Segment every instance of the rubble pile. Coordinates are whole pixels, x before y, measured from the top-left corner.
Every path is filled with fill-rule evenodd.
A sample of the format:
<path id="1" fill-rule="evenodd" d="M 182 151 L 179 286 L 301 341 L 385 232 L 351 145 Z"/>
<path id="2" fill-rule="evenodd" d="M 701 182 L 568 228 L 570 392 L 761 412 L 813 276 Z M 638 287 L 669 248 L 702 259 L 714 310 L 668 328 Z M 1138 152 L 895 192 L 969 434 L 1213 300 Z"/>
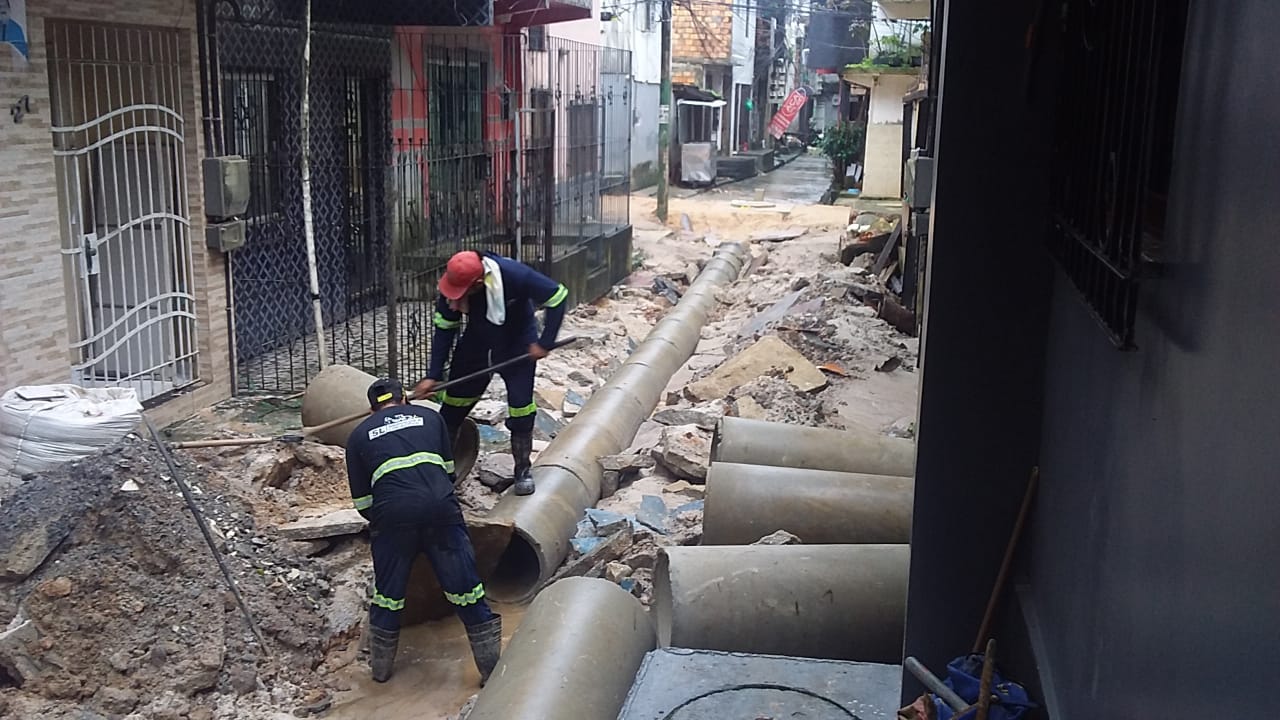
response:
<path id="1" fill-rule="evenodd" d="M 270 648 L 260 648 L 155 446 L 132 436 L 98 456 L 28 480 L 0 510 L 6 568 L 30 568 L 22 578 L 11 572 L 0 595 L 8 629 L 0 638 L 0 669 L 13 687 L 0 694 L 1 701 L 23 709 L 18 716 L 58 717 L 58 701 L 70 702 L 108 717 L 238 717 L 264 707 L 302 706 L 328 694 L 313 671 L 338 639 L 329 631 L 323 611 L 333 592 L 333 581 L 323 564 L 306 556 L 308 547 L 260 530 L 247 505 L 218 489 L 205 471 L 186 461 L 180 469 L 215 533 L 219 548 Z M 20 539 L 42 535 L 49 540 L 38 548 Z"/>

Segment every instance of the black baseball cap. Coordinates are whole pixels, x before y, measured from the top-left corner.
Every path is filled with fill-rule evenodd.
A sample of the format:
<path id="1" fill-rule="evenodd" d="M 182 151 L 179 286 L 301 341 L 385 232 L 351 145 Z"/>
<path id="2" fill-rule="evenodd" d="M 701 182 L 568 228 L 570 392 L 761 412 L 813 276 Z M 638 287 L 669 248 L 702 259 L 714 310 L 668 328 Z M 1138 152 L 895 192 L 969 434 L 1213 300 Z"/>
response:
<path id="1" fill-rule="evenodd" d="M 387 378 L 378 378 L 368 388 L 368 398 L 371 408 L 376 408 L 392 400 L 404 400 L 404 390 L 402 384 L 396 380 Z"/>

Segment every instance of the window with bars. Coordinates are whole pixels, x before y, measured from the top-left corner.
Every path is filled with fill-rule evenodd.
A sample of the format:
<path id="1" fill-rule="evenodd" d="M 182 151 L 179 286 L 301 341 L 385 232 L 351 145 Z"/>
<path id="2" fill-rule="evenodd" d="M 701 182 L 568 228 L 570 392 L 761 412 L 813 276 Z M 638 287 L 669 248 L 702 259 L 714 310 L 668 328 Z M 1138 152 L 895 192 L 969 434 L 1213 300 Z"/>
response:
<path id="1" fill-rule="evenodd" d="M 1049 240 L 1049 250 L 1119 349 L 1135 350 L 1135 326 L 1141 282 L 1158 274 L 1166 201 L 1170 181 L 1173 138 L 1187 13 L 1187 0 L 1119 0 L 1107 3 L 1068 0 L 1063 18 L 1064 47 L 1052 181 L 1053 214 Z"/>
<path id="2" fill-rule="evenodd" d="M 281 118 L 275 77 L 270 73 L 247 70 L 232 70 L 224 73 L 222 105 L 225 153 L 242 156 L 248 162 L 250 173 L 250 198 L 246 215 L 248 221 L 262 220 L 275 215 L 280 211 L 283 188 L 281 177 L 281 164 L 277 156 L 281 139 Z"/>

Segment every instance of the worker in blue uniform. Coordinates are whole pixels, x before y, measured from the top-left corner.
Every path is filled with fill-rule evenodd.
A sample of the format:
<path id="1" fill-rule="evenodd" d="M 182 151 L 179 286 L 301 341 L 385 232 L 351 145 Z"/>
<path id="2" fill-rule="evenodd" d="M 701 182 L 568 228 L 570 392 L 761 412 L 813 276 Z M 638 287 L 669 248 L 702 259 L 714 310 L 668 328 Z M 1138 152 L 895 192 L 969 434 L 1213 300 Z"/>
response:
<path id="1" fill-rule="evenodd" d="M 445 376 L 445 361 L 453 350 L 448 376 L 458 378 L 527 353 L 530 358 L 498 370 L 506 385 L 508 406 L 506 425 L 510 434 L 515 476 L 494 489 L 500 493 L 513 485 L 516 495 L 530 495 L 536 490 L 531 474 L 532 435 L 537 407 L 533 396 L 536 361 L 546 357 L 556 340 L 565 314 L 566 287 L 520 262 L 487 252 L 463 251 L 451 257 L 441 278 L 433 319 L 434 331 L 428 374 L 415 388 L 415 398 L 426 397 Z M 440 393 L 441 414 L 453 438 L 492 380 L 489 373 Z M 535 314 L 537 308 L 545 309 L 544 327 L 539 334 Z M 467 321 L 454 349 L 455 340 L 465 315 Z"/>
<path id="2" fill-rule="evenodd" d="M 370 605 L 371 669 L 374 681 L 384 682 L 390 677 L 398 645 L 400 619 L 412 566 L 419 552 L 426 553 L 445 595 L 466 627 L 482 687 L 498 662 L 501 648 L 501 616 L 492 611 L 485 600 L 485 590 L 477 571 L 475 555 L 454 489 L 454 465 L 451 440 L 442 417 L 432 409 L 408 404 L 400 382 L 380 378 L 367 389 L 372 414 L 355 428 L 346 445 L 346 462 L 353 505 L 370 523 L 376 588 Z"/>

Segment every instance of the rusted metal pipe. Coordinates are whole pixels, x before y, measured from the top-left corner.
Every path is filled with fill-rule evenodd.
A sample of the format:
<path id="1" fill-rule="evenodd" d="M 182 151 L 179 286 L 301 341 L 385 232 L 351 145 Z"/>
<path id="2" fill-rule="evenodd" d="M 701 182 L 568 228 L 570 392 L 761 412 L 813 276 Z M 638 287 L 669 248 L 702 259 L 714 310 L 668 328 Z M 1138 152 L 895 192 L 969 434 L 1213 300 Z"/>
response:
<path id="1" fill-rule="evenodd" d="M 714 462 L 709 468 L 706 481 L 702 545 L 748 545 L 777 530 L 784 530 L 798 536 L 806 544 L 904 544 L 910 541 L 914 483 L 913 478 Z"/>
<path id="2" fill-rule="evenodd" d="M 863 431 L 851 431 L 809 427 L 734 417 L 723 417 L 717 425 L 712 442 L 711 461 L 720 462 L 909 477 L 914 476 L 915 446 L 911 440 L 877 435 Z"/>
<path id="3" fill-rule="evenodd" d="M 569 542 L 585 509 L 598 502 L 603 472 L 597 458 L 618 453 L 629 445 L 639 427 L 654 409 L 671 376 L 684 364 L 695 349 L 709 312 L 716 306 L 715 292 L 719 287 L 736 279 L 748 255 L 745 247 L 736 243 L 722 243 L 676 306 L 656 326 L 602 388 L 594 393 L 577 417 L 556 436 L 531 469 L 537 485 L 536 493 L 527 497 L 505 494 L 490 516 L 514 521 L 516 531 L 506 555 L 486 588 L 495 600 L 526 601 L 553 573 L 568 554 Z"/>
<path id="4" fill-rule="evenodd" d="M 534 600 L 469 715 L 469 720 L 593 720 L 617 717 L 645 655 L 656 647 L 656 634 L 640 601 L 613 583 L 601 579 L 567 578 L 551 584 Z"/>
<path id="5" fill-rule="evenodd" d="M 654 612 L 661 646 L 803 657 L 897 663 L 902 657 L 909 554 L 908 545 L 794 545 L 790 546 L 701 546 L 664 548 L 658 558 L 654 574 Z"/>
<path id="6" fill-rule="evenodd" d="M 368 387 L 377 378 L 352 366 L 336 364 L 329 366 L 316 375 L 309 384 L 303 398 L 301 413 L 304 426 L 317 429 L 310 433 L 320 442 L 345 448 L 347 439 L 369 410 Z M 453 449 L 457 482 L 466 478 L 475 464 L 479 450 L 479 432 L 477 426 L 468 418 L 462 425 Z M 427 401 L 413 401 L 414 404 L 438 410 L 440 405 Z M 360 416 L 336 426 L 323 427 L 336 420 L 355 416 Z"/>

